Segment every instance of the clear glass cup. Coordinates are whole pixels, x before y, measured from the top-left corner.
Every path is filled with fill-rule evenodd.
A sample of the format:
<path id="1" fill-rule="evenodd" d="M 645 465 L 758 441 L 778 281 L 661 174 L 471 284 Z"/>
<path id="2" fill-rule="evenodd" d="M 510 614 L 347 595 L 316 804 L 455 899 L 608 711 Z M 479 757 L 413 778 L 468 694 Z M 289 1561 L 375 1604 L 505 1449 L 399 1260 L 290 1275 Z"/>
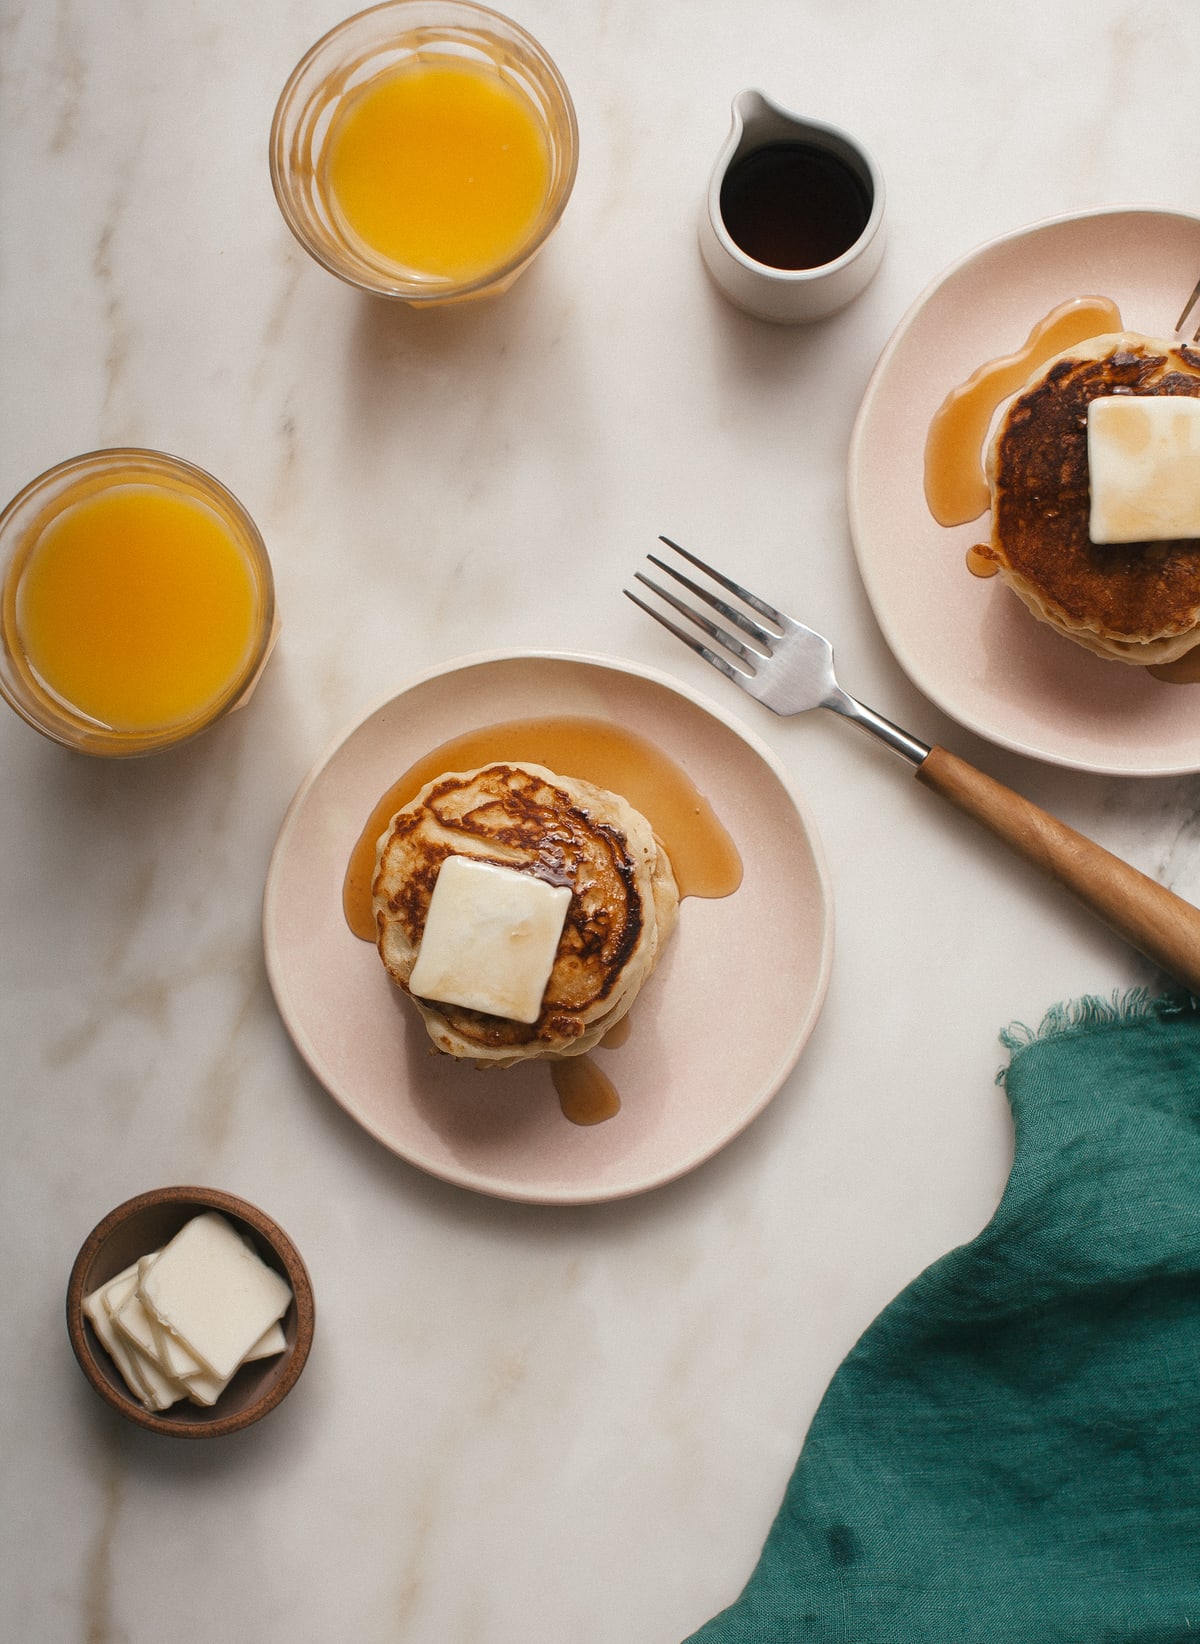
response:
<path id="1" fill-rule="evenodd" d="M 199 734 L 249 698 L 273 646 L 277 628 L 273 575 L 265 546 L 255 524 L 235 497 L 212 476 L 184 460 L 160 452 L 136 448 L 115 448 L 88 453 L 63 462 L 31 481 L 0 514 L 0 694 L 25 721 L 52 740 L 86 754 L 113 757 L 139 756 L 172 747 Z M 208 534 L 213 527 L 233 548 L 247 576 L 239 589 L 238 610 L 247 632 L 229 668 L 204 686 L 204 699 L 159 721 L 125 725 L 107 722 L 73 702 L 43 676 L 30 653 L 30 630 L 22 615 L 31 561 L 70 511 L 111 496 L 122 487 L 161 495 L 168 510 L 181 501 L 202 510 L 201 530 Z M 122 644 L 119 597 L 96 620 L 108 622 Z M 169 610 L 169 585 L 162 595 Z"/>
<path id="2" fill-rule="evenodd" d="M 497 294 L 507 289 L 534 258 L 558 223 L 574 185 L 578 158 L 578 128 L 571 97 L 558 69 L 535 39 L 511 19 L 467 0 L 388 0 L 337 25 L 312 47 L 293 71 L 278 101 L 269 140 L 272 184 L 283 216 L 301 245 L 328 271 L 364 291 L 416 305 L 434 306 Z M 528 103 L 544 138 L 549 162 L 548 184 L 537 217 L 516 246 L 496 265 L 461 280 L 394 263 L 345 227 L 333 203 L 326 173 L 330 132 L 345 104 L 371 82 L 413 63 L 472 65 L 493 72 Z"/>

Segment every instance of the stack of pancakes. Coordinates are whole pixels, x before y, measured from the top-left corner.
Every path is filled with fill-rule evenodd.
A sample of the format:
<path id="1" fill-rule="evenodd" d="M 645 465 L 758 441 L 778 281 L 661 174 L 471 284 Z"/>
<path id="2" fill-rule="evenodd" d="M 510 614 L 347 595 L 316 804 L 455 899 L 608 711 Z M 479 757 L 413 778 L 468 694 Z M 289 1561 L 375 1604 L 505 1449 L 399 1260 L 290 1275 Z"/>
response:
<path id="1" fill-rule="evenodd" d="M 438 872 L 449 855 L 461 855 L 530 873 L 573 891 L 537 1022 L 525 1024 L 443 1002 L 413 997 L 435 1046 L 449 1054 L 491 1066 L 507 1066 L 525 1059 L 576 1055 L 593 1047 L 628 1010 L 655 966 L 676 922 L 679 896 L 671 866 L 648 821 L 620 796 L 532 764 L 498 763 L 464 773 L 448 773 L 431 782 L 394 815 L 378 843 L 373 899 L 379 953 L 392 979 L 407 993 Z"/>
<path id="2" fill-rule="evenodd" d="M 1116 395 L 1200 395 L 1200 352 L 1186 346 L 1126 332 L 1098 337 L 1059 354 L 1042 367 L 1010 403 L 999 420 L 987 456 L 992 505 L 992 541 L 981 550 L 1037 618 L 1098 655 L 1136 665 L 1160 665 L 1177 659 L 1200 642 L 1200 539 L 1098 545 L 1090 540 L 1087 408 L 1093 398 Z"/>

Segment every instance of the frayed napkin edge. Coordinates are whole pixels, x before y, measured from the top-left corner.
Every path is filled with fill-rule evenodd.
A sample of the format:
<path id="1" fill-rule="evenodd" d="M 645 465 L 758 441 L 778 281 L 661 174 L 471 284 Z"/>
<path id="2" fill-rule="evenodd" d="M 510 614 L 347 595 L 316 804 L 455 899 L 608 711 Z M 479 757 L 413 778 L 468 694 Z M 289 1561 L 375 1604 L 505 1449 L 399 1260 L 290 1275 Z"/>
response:
<path id="1" fill-rule="evenodd" d="M 1000 1041 L 1010 1053 L 1010 1061 L 997 1071 L 995 1084 L 1004 1086 L 1014 1058 L 1032 1045 L 1047 1040 L 1071 1037 L 1098 1030 L 1126 1027 L 1146 1020 L 1160 1020 L 1200 1013 L 1200 999 L 1184 990 L 1163 995 L 1153 993 L 1150 988 L 1143 986 L 1114 992 L 1111 998 L 1089 995 L 1056 1004 L 1048 1008 L 1036 1030 L 1019 1021 L 1011 1023 L 999 1033 Z"/>

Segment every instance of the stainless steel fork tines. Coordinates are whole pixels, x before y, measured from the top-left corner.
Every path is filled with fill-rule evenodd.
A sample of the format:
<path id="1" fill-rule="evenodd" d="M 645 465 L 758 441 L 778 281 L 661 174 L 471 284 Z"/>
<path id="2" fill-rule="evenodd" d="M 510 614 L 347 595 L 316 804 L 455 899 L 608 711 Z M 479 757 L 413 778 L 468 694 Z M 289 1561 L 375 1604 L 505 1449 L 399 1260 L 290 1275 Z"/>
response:
<path id="1" fill-rule="evenodd" d="M 942 747 L 922 743 L 846 693 L 835 680 L 832 646 L 820 635 L 664 536 L 659 540 L 722 592 L 718 593 L 655 554 L 647 556 L 656 569 L 701 607 L 639 571 L 634 578 L 686 623 L 686 627 L 627 588 L 626 597 L 740 688 L 779 715 L 793 715 L 819 706 L 830 709 L 877 737 L 914 766 L 917 779 L 988 829 L 1044 874 L 1067 889 L 1148 958 L 1195 993 L 1200 993 L 1200 910 L 1019 795 Z"/>
<path id="2" fill-rule="evenodd" d="M 647 555 L 650 563 L 744 635 L 750 645 L 639 571 L 634 578 L 722 649 L 715 650 L 628 589 L 627 597 L 723 674 L 774 712 L 787 716 L 821 706 L 838 713 L 879 739 L 914 766 L 922 765 L 931 748 L 845 692 L 835 678 L 832 645 L 823 636 L 786 614 L 665 536 L 658 539 L 763 621 L 756 620 L 654 554 Z"/>
<path id="3" fill-rule="evenodd" d="M 1174 329 L 1176 334 L 1182 331 L 1190 313 L 1200 300 L 1200 281 L 1198 281 L 1186 303 L 1177 321 Z M 1200 324 L 1191 338 L 1192 343 L 1200 341 Z"/>

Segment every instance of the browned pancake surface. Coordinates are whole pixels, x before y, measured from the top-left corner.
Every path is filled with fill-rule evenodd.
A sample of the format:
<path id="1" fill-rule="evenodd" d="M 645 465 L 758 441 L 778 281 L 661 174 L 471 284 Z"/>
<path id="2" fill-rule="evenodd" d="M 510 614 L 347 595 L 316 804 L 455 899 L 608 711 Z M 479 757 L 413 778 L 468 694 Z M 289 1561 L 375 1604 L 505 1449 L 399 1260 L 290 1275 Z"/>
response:
<path id="1" fill-rule="evenodd" d="M 644 934 L 656 948 L 655 907 L 646 908 L 640 881 L 650 890 L 649 867 L 635 857 L 636 847 L 604 814 L 602 804 L 579 803 L 580 795 L 612 798 L 574 781 L 556 778 L 534 766 L 495 764 L 477 772 L 446 774 L 396 815 L 380 844 L 374 894 L 381 955 L 393 979 L 406 991 L 440 866 L 453 853 L 528 871 L 552 883 L 569 885 L 573 894 L 538 1022 L 523 1024 L 440 1002 L 437 1013 L 466 1045 L 519 1048 L 541 1039 L 568 1048 L 605 1009 L 634 959 L 644 964 Z M 641 854 L 655 850 L 652 838 Z"/>
<path id="2" fill-rule="evenodd" d="M 1029 584 L 1070 624 L 1118 640 L 1144 641 L 1191 631 L 1200 611 L 1200 539 L 1113 545 L 1095 545 L 1088 536 L 1089 494 L 1086 410 L 1091 399 L 1115 394 L 1200 396 L 1200 351 L 1127 336 L 1111 354 L 1087 359 L 1085 349 L 1064 353 L 1009 409 L 992 448 L 993 557 Z"/>

